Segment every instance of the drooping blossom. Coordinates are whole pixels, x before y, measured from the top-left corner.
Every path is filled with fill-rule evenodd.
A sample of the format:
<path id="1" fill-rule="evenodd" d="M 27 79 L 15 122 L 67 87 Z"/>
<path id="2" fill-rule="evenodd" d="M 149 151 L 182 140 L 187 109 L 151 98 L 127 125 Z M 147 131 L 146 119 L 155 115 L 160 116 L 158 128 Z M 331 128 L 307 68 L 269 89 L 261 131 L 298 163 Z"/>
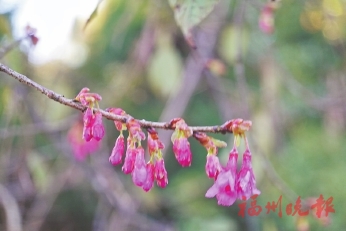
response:
<path id="1" fill-rule="evenodd" d="M 102 120 L 102 115 L 99 111 L 95 113 L 94 118 L 94 122 L 92 126 L 92 135 L 95 140 L 99 141 L 103 138 L 105 134 L 105 129 Z"/>
<path id="2" fill-rule="evenodd" d="M 122 158 L 124 154 L 125 149 L 125 145 L 124 138 L 123 134 L 121 133 L 117 139 L 115 143 L 114 147 L 111 154 L 109 158 L 110 163 L 112 163 L 112 165 L 117 165 L 121 163 L 122 162 Z"/>
<path id="3" fill-rule="evenodd" d="M 93 123 L 89 124 L 91 125 L 84 125 L 83 127 L 83 131 L 82 135 L 83 139 L 87 142 L 91 141 L 93 137 L 92 132 L 92 127 Z"/>
<path id="4" fill-rule="evenodd" d="M 154 128 L 149 128 L 147 129 L 148 133 L 147 140 L 149 155 L 150 155 L 150 159 L 146 166 L 147 172 L 147 178 L 145 183 L 142 188 L 144 189 L 142 190 L 148 191 L 153 187 L 154 181 L 156 178 L 157 184 L 157 185 L 161 187 L 165 187 L 168 183 L 167 173 L 165 168 L 164 163 L 162 156 L 162 149 L 164 148 L 164 144 L 160 141 L 157 133 Z"/>
<path id="5" fill-rule="evenodd" d="M 205 169 L 206 173 L 209 178 L 215 178 L 218 174 L 220 171 L 222 167 L 220 164 L 219 159 L 217 156 L 218 150 L 218 148 L 227 146 L 228 145 L 224 142 L 208 136 L 205 133 L 201 132 L 195 132 L 194 136 L 206 149 L 208 154 L 206 158 L 207 159 Z"/>
<path id="6" fill-rule="evenodd" d="M 237 177 L 237 163 L 238 153 L 236 148 L 233 148 L 230 153 L 228 162 L 226 167 L 222 168 L 217 176 L 215 181 L 213 185 L 207 191 L 205 196 L 208 198 L 216 197 L 219 205 L 228 206 L 232 205 L 236 201 L 237 197 L 236 183 Z"/>
<path id="7" fill-rule="evenodd" d="M 205 168 L 206 173 L 209 178 L 213 178 L 217 177 L 218 174 L 222 168 L 221 163 L 220 165 L 219 159 L 216 155 L 210 154 L 208 154 Z"/>
<path id="8" fill-rule="evenodd" d="M 155 178 L 154 174 L 155 168 L 154 164 L 149 161 L 146 165 L 147 177 L 142 187 L 144 191 L 148 192 L 153 186 L 154 184 L 154 178 Z"/>
<path id="9" fill-rule="evenodd" d="M 83 128 L 83 138 L 88 142 L 92 139 L 96 139 L 94 140 L 99 141 L 104 137 L 105 131 L 104 126 L 102 122 L 102 115 L 100 111 L 97 111 L 94 115 L 93 110 L 93 108 L 95 104 L 98 108 L 98 101 L 102 100 L 102 98 L 99 94 L 95 93 L 89 93 L 90 89 L 86 88 L 83 88 L 78 94 L 75 98 L 75 100 L 80 102 L 82 105 L 87 106 L 87 108 L 84 113 L 83 120 L 84 127 Z"/>
<path id="10" fill-rule="evenodd" d="M 137 150 L 129 141 L 128 144 L 125 156 L 124 164 L 122 168 L 122 171 L 126 174 L 131 174 L 134 168 L 134 164 L 136 159 L 137 151 Z"/>
<path id="11" fill-rule="evenodd" d="M 150 156 L 157 155 L 159 156 L 157 157 L 161 157 L 161 150 L 164 149 L 164 144 L 160 141 L 157 133 L 154 128 L 150 128 L 149 130 L 148 128 L 148 137 L 147 141 L 148 149 Z"/>
<path id="12" fill-rule="evenodd" d="M 190 137 L 193 133 L 190 127 L 186 124 L 184 120 L 180 118 L 176 119 L 175 120 L 175 130 L 172 135 L 171 140 L 173 144 L 173 151 L 177 160 L 181 166 L 186 167 L 190 166 L 192 161 L 192 155 L 190 147 L 190 143 L 188 141 L 188 137 Z"/>
<path id="13" fill-rule="evenodd" d="M 83 122 L 85 126 L 92 126 L 94 122 L 94 117 L 92 108 L 88 107 L 85 111 L 83 115 Z"/>
<path id="14" fill-rule="evenodd" d="M 174 140 L 173 145 L 173 151 L 177 160 L 181 166 L 186 167 L 192 166 L 191 165 L 192 159 L 192 155 L 189 142 L 188 142 L 187 138 L 182 137 Z"/>
<path id="15" fill-rule="evenodd" d="M 163 158 L 160 159 L 155 162 L 155 167 L 154 176 L 157 182 L 157 185 L 162 188 L 166 187 L 168 183 L 167 171 L 166 171 Z"/>
<path id="16" fill-rule="evenodd" d="M 75 159 L 79 161 L 83 161 L 87 156 L 94 152 L 98 150 L 100 146 L 100 143 L 95 140 L 90 140 L 90 142 L 88 142 L 82 138 L 82 127 L 83 127 L 82 123 L 78 121 L 75 125 L 73 125 L 69 131 L 67 136 L 68 138 L 68 142 L 70 143 Z"/>
<path id="17" fill-rule="evenodd" d="M 144 157 L 144 149 L 141 147 L 139 147 L 138 146 L 134 164 L 134 168 L 132 172 L 132 179 L 135 185 L 139 186 L 140 188 L 145 183 L 147 178 L 147 174 L 146 165 Z"/>
<path id="18" fill-rule="evenodd" d="M 245 200 L 243 199 L 247 200 L 253 195 L 259 195 L 260 193 L 256 186 L 256 183 L 252 167 L 251 158 L 251 153 L 249 149 L 246 149 L 243 155 L 243 159 L 242 166 L 238 174 L 237 179 L 237 189 L 238 199 Z"/>

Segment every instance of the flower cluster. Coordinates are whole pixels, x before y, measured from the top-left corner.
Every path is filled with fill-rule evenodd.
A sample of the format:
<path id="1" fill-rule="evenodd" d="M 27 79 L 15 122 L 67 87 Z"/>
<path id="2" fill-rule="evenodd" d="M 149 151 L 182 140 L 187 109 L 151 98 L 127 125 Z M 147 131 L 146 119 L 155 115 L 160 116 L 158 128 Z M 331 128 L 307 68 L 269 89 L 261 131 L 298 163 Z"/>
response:
<path id="1" fill-rule="evenodd" d="M 237 199 L 244 200 L 248 200 L 253 195 L 258 195 L 261 193 L 257 188 L 251 162 L 251 154 L 245 134 L 251 125 L 251 121 L 244 121 L 240 119 L 231 121 L 231 122 L 228 126 L 232 127 L 235 138 L 233 147 L 229 154 L 229 157 L 226 166 L 222 166 L 217 156 L 217 147 L 224 147 L 226 144 L 221 141 L 215 139 L 207 136 L 203 133 L 197 133 L 195 136 L 208 151 L 206 166 L 205 168 L 207 176 L 214 179 L 214 183 L 208 190 L 205 196 L 209 198 L 216 197 L 219 205 L 228 206 L 232 205 Z M 241 168 L 239 172 L 237 172 L 237 168 L 238 152 L 237 147 L 239 143 L 239 138 L 245 138 L 246 149 L 243 155 L 243 160 Z"/>
<path id="2" fill-rule="evenodd" d="M 125 146 L 123 130 L 128 130 L 129 134 L 127 140 L 127 147 L 122 171 L 126 174 L 131 174 L 133 182 L 136 185 L 143 188 L 143 190 L 148 191 L 153 187 L 155 179 L 158 186 L 164 188 L 168 183 L 167 173 L 161 151 L 165 147 L 158 138 L 156 131 L 152 128 L 148 128 L 148 149 L 150 158 L 148 162 L 145 161 L 145 153 L 141 143 L 146 138 L 138 121 L 128 115 L 121 108 L 110 108 L 106 111 L 118 115 L 127 115 L 128 118 L 126 124 L 116 121 L 115 122 L 115 126 L 120 132 L 120 134 L 116 141 L 109 160 L 114 166 L 122 163 L 122 159 L 125 151 Z"/>
<path id="3" fill-rule="evenodd" d="M 214 179 L 214 183 L 206 193 L 206 198 L 216 197 L 219 205 L 229 206 L 233 204 L 236 199 L 246 200 L 255 194 L 260 194 L 260 192 L 256 187 L 256 183 L 251 162 L 251 154 L 245 134 L 251 127 L 251 121 L 245 121 L 241 119 L 237 119 L 228 121 L 219 127 L 215 127 L 215 132 L 232 132 L 234 135 L 234 145 L 230 153 L 226 167 L 221 164 L 218 157 L 218 148 L 222 148 L 228 145 L 224 142 L 208 136 L 203 132 L 198 132 L 189 127 L 183 119 L 179 118 L 175 118 L 163 126 L 165 128 L 174 130 L 171 139 L 173 146 L 173 152 L 178 163 L 183 167 L 187 167 L 191 166 L 192 160 L 192 155 L 188 139 L 192 136 L 196 139 L 206 148 L 207 152 L 205 170 L 208 177 Z M 162 153 L 164 146 L 160 140 L 156 131 L 151 125 L 145 125 L 147 132 L 147 137 L 142 129 L 143 121 L 136 120 L 120 108 L 108 108 L 106 111 L 111 114 L 121 116 L 122 120 L 114 120 L 115 127 L 120 133 L 116 140 L 109 159 L 110 163 L 115 166 L 123 163 L 122 170 L 125 174 L 131 174 L 133 183 L 141 188 L 145 191 L 149 191 L 154 185 L 155 180 L 159 187 L 163 188 L 167 186 L 168 182 L 168 178 Z M 83 138 L 86 142 L 99 141 L 104 137 L 104 128 L 102 122 L 102 116 L 97 102 L 101 100 L 101 96 L 95 93 L 90 93 L 88 88 L 83 88 L 75 99 L 83 105 L 87 107 L 83 116 Z M 246 150 L 243 155 L 243 163 L 238 173 L 237 168 L 238 152 L 237 148 L 242 138 L 245 140 Z M 147 138 L 148 156 L 146 161 L 145 152 L 142 142 Z M 129 132 L 125 143 L 124 131 Z M 78 154 L 82 156 L 86 153 Z"/>

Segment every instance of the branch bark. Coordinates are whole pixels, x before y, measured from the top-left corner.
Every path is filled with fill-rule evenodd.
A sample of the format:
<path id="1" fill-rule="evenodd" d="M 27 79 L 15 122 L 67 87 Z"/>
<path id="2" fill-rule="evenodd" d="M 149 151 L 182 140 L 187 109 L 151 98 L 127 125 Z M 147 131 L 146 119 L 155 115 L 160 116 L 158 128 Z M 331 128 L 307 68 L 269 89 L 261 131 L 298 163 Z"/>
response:
<path id="1" fill-rule="evenodd" d="M 26 76 L 15 71 L 1 63 L 0 64 L 0 71 L 5 73 L 9 75 L 20 82 L 29 86 L 32 87 L 46 96 L 51 99 L 59 103 L 81 111 L 84 111 L 88 108 L 73 99 L 69 99 L 57 93 L 52 90 L 46 88 L 41 85 L 30 79 Z M 221 133 L 232 133 L 233 131 L 224 126 L 220 125 L 214 126 L 190 126 L 193 132 L 198 132 Z M 138 120 L 138 121 L 142 128 L 147 128 L 151 127 L 161 129 L 170 130 L 174 130 L 174 129 L 169 122 L 157 122 L 142 120 Z M 121 116 L 113 114 L 99 108 L 99 110 L 102 116 L 110 120 L 116 121 L 120 121 L 126 123 L 130 116 Z"/>

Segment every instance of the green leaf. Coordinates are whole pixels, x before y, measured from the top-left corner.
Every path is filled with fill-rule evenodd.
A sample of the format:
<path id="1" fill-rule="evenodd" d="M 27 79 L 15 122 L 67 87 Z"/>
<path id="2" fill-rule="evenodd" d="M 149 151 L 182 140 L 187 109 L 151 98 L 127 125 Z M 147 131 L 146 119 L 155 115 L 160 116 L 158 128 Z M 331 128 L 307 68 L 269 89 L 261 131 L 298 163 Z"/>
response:
<path id="1" fill-rule="evenodd" d="M 34 151 L 33 151 L 27 156 L 28 166 L 29 168 L 36 186 L 39 191 L 42 192 L 46 190 L 49 184 L 51 175 L 50 176 L 49 171 L 46 164 L 44 160 L 39 154 Z"/>
<path id="2" fill-rule="evenodd" d="M 178 52 L 174 47 L 170 39 L 169 35 L 162 34 L 159 39 L 156 49 L 149 66 L 149 72 L 148 79 L 149 85 L 153 92 L 157 97 L 161 97 L 168 98 L 171 94 L 177 90 L 180 84 L 181 75 L 182 67 L 182 59 Z"/>
<path id="3" fill-rule="evenodd" d="M 238 53 L 240 52 L 242 57 L 244 57 L 245 56 L 248 49 L 249 41 L 249 32 L 244 28 L 240 28 L 234 25 L 229 25 L 231 26 L 226 27 L 222 35 L 219 48 L 219 51 L 222 57 L 230 64 L 234 64 L 237 60 Z"/>
<path id="4" fill-rule="evenodd" d="M 189 41 L 191 41 L 191 31 L 193 27 L 197 25 L 211 13 L 215 6 L 220 0 L 169 0 L 169 3 L 174 12 L 176 22 L 180 26 L 185 37 Z"/>
<path id="5" fill-rule="evenodd" d="M 92 13 L 87 20 L 85 24 L 83 29 L 85 30 L 86 28 L 93 19 L 97 16 L 98 10 L 99 7 L 101 2 L 103 1 L 101 0 L 100 0 L 97 5 L 96 7 Z"/>

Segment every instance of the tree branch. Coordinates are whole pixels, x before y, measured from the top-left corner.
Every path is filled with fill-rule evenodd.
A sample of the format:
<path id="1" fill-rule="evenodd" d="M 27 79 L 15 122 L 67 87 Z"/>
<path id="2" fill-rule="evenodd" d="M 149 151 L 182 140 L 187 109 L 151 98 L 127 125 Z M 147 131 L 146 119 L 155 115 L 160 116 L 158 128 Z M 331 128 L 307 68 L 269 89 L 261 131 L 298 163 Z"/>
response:
<path id="1" fill-rule="evenodd" d="M 20 82 L 32 87 L 46 96 L 51 99 L 59 103 L 84 112 L 88 107 L 81 104 L 73 99 L 69 99 L 57 93 L 52 90 L 46 88 L 25 76 L 25 75 L 19 73 L 15 71 L 1 63 L 0 64 L 0 71 L 6 73 Z M 223 125 L 209 126 L 190 126 L 193 132 L 223 133 L 233 133 L 232 129 L 228 126 L 224 126 L 227 122 Z M 157 122 L 142 120 L 137 120 L 142 128 L 151 128 L 149 127 L 168 130 L 174 130 L 170 122 Z M 126 123 L 131 116 L 122 116 L 111 113 L 101 109 L 98 109 L 103 116 L 104 117 L 110 120 L 116 121 L 120 121 Z"/>

